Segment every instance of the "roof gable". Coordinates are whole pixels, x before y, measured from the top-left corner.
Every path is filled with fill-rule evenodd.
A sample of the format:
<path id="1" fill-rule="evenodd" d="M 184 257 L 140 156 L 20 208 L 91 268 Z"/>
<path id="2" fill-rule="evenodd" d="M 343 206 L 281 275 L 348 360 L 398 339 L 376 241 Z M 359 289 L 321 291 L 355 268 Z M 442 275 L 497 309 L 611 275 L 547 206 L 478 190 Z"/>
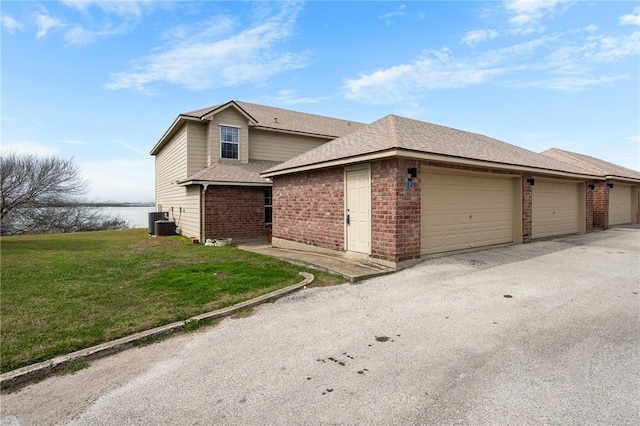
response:
<path id="1" fill-rule="evenodd" d="M 251 126 L 266 130 L 301 134 L 329 139 L 341 137 L 365 126 L 364 123 L 300 112 L 240 101 L 233 100 L 228 102 L 180 114 L 171 126 L 152 150 L 151 155 L 157 154 L 162 146 L 183 123 L 189 120 L 203 121 L 228 108 L 234 108 L 248 119 Z"/>
<path id="2" fill-rule="evenodd" d="M 301 167 L 320 168 L 322 164 L 341 159 L 352 159 L 356 162 L 358 157 L 387 151 L 402 150 L 446 156 L 452 159 L 464 159 L 564 172 L 592 176 L 592 172 L 486 136 L 420 121 L 391 115 L 389 115 L 348 135 L 329 142 L 268 170 L 265 174 L 277 174 Z"/>
<path id="3" fill-rule="evenodd" d="M 617 165 L 606 161 L 582 154 L 563 150 L 556 148 L 552 148 L 541 153 L 541 155 L 581 167 L 589 170 L 596 174 L 605 177 L 619 177 L 640 180 L 640 172 Z"/>

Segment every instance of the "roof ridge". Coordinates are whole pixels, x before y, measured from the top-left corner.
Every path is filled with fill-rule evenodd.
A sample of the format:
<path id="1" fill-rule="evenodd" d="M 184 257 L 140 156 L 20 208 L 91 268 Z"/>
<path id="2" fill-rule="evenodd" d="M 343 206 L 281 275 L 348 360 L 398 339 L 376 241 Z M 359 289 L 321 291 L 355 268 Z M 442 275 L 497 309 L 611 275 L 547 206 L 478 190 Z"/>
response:
<path id="1" fill-rule="evenodd" d="M 592 164 L 590 164 L 579 156 L 574 155 L 578 153 L 569 152 L 564 150 L 556 149 L 559 154 L 569 158 L 578 163 L 580 166 L 599 173 L 602 173 L 602 170 L 598 167 Z M 599 160 L 602 161 L 604 160 Z"/>
<path id="2" fill-rule="evenodd" d="M 585 154 L 565 150 L 554 147 L 541 153 L 542 154 L 552 151 L 555 154 L 563 156 L 579 164 L 580 166 L 596 172 L 600 174 L 616 176 L 616 172 L 612 173 L 613 169 L 621 169 L 636 175 L 640 174 L 637 170 L 633 169 Z M 609 166 L 610 170 L 605 169 Z"/>
<path id="3" fill-rule="evenodd" d="M 276 109 L 294 114 L 310 116 L 318 117 L 320 118 L 334 120 L 351 123 L 360 124 L 366 124 L 357 121 L 340 118 L 324 115 L 299 111 L 294 110 L 275 106 L 260 104 L 245 101 L 237 100 L 232 100 L 236 105 L 240 106 L 239 103 L 245 104 L 257 107 Z"/>
<path id="4" fill-rule="evenodd" d="M 388 127 L 390 135 L 390 139 L 392 143 L 392 146 L 396 148 L 400 148 L 400 145 L 398 135 L 399 137 L 399 131 L 397 127 L 396 123 L 398 116 L 397 116 L 393 114 L 389 114 L 387 117 L 389 122 L 389 126 Z"/>

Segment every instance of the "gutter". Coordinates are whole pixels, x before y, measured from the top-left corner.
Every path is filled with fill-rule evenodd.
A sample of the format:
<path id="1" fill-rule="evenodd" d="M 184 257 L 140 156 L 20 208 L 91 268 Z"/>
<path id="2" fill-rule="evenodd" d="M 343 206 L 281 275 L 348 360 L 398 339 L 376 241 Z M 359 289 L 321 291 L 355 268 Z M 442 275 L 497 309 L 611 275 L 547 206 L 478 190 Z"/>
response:
<path id="1" fill-rule="evenodd" d="M 604 177 L 608 180 L 613 180 L 626 182 L 639 184 L 640 183 L 640 179 L 636 178 L 621 177 L 619 176 L 611 175 L 607 175 Z"/>

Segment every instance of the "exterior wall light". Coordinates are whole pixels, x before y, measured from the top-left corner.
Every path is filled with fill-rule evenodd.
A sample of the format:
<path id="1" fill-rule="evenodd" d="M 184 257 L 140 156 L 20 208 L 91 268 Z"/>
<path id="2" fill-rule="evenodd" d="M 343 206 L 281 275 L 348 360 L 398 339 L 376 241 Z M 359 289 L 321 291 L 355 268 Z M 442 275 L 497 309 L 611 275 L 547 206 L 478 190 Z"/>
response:
<path id="1" fill-rule="evenodd" d="M 406 186 L 409 190 L 412 186 L 412 179 L 417 177 L 417 168 L 408 168 L 407 171 L 407 182 Z"/>
<path id="2" fill-rule="evenodd" d="M 535 184 L 535 179 L 533 178 L 528 178 L 527 181 L 527 183 L 531 185 L 532 186 L 536 185 Z"/>

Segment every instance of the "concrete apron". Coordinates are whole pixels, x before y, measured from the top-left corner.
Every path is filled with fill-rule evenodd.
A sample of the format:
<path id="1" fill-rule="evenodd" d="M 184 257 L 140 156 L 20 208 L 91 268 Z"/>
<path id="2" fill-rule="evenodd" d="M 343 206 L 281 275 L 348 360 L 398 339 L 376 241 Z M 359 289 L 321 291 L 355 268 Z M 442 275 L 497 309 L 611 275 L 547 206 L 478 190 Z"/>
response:
<path id="1" fill-rule="evenodd" d="M 319 253 L 278 248 L 275 248 L 266 243 L 246 243 L 244 244 L 237 244 L 236 247 L 243 250 L 281 259 L 296 264 L 344 276 L 350 281 L 354 282 L 394 272 L 394 270 L 383 266 L 335 256 Z"/>

